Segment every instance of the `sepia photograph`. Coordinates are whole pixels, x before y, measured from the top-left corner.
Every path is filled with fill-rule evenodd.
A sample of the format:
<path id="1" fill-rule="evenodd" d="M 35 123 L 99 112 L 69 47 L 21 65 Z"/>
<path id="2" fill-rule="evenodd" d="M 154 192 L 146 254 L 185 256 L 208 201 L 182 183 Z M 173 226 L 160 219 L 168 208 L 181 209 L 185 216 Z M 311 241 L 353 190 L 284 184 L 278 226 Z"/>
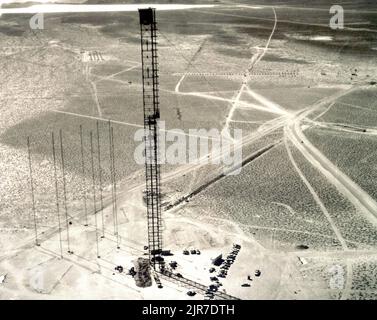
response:
<path id="1" fill-rule="evenodd" d="M 120 0 L 0 0 L 0 300 L 144 300 L 139 315 L 163 315 L 167 318 L 180 315 L 234 315 L 238 300 L 377 300 L 377 0 L 190 0 L 133 1 Z M 184 309 L 154 305 L 156 300 L 188 302 Z"/>

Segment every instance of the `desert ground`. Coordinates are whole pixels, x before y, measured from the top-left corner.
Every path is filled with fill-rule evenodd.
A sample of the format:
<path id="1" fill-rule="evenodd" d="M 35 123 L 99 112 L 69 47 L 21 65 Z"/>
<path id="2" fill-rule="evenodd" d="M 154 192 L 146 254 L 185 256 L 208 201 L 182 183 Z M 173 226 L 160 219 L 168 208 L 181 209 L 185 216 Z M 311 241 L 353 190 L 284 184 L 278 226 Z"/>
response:
<path id="1" fill-rule="evenodd" d="M 226 130 L 242 129 L 243 170 L 237 175 L 223 175 L 224 166 L 198 164 L 162 165 L 163 215 L 163 246 L 173 253 L 165 262 L 176 261 L 178 274 L 209 287 L 220 270 L 210 273 L 213 258 L 230 254 L 235 243 L 241 247 L 219 290 L 239 299 L 377 299 L 377 154 L 375 150 L 377 130 L 377 5 L 372 1 L 344 2 L 345 26 L 341 31 L 329 28 L 331 1 L 262 1 L 240 1 L 236 2 L 220 1 L 200 1 L 210 7 L 179 10 L 157 10 L 159 72 L 161 115 L 167 130 L 211 129 Z M 143 127 L 140 29 L 137 11 L 121 12 L 44 13 L 44 29 L 32 30 L 29 25 L 30 13 L 1 14 L 0 22 L 0 299 L 207 299 L 204 293 L 161 277 L 161 289 L 154 280 L 152 287 L 140 288 L 127 272 L 138 257 L 146 257 L 147 234 L 144 170 L 134 159 L 135 132 Z M 110 136 L 109 126 L 113 128 L 115 175 L 117 187 L 117 209 L 113 205 Z M 27 143 L 29 136 L 35 200 L 35 220 L 32 204 Z M 56 196 L 51 133 L 56 139 L 58 202 Z M 61 172 L 59 133 L 61 129 L 64 144 L 65 176 Z M 31 6 L 39 2 L 10 1 L 3 9 Z M 94 137 L 94 189 L 92 183 L 90 134 Z M 72 1 L 64 3 L 97 4 L 105 1 Z M 83 159 L 81 155 L 80 125 L 83 133 Z M 201 253 L 184 255 L 183 250 L 195 250 Z M 63 197 L 64 177 L 66 181 L 66 202 Z M 197 291 L 194 297 L 186 295 L 189 290 Z M 120 264 L 124 272 L 113 269 Z"/>

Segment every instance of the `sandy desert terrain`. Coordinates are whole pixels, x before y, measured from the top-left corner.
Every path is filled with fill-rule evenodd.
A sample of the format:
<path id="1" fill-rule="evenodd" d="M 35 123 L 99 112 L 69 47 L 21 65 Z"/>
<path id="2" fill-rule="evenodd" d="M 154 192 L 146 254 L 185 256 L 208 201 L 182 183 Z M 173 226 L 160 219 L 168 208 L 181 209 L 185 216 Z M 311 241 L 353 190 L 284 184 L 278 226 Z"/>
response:
<path id="1" fill-rule="evenodd" d="M 195 129 L 242 130 L 243 167 L 239 175 L 223 175 L 224 165 L 162 165 L 164 247 L 174 253 L 165 260 L 178 262 L 176 272 L 205 286 L 212 285 L 212 259 L 221 254 L 226 257 L 237 243 L 241 248 L 222 283 L 221 290 L 239 299 L 377 299 L 377 169 L 376 165 L 377 105 L 377 5 L 372 1 L 345 2 L 346 17 L 343 31 L 329 28 L 329 1 L 263 1 L 241 1 L 235 2 L 221 1 L 203 1 L 211 7 L 166 11 L 157 9 L 161 117 L 168 129 Z M 44 13 L 44 30 L 31 30 L 29 24 L 30 14 L 2 14 L 0 21 L 0 299 L 204 299 L 200 291 L 193 297 L 187 296 L 188 288 L 164 278 L 160 279 L 163 287 L 139 288 L 127 272 L 138 257 L 145 256 L 147 243 L 144 167 L 134 161 L 135 132 L 143 127 L 142 90 L 139 23 L 137 12 L 60 13 Z M 61 227 L 59 233 L 51 139 L 53 131 L 57 144 L 61 128 L 64 141 L 67 201 L 63 202 L 63 175 L 57 170 Z M 113 128 L 117 194 L 117 211 L 119 236 L 115 236 L 109 141 L 109 125 Z M 96 140 L 94 148 L 94 163 L 101 162 L 102 169 L 95 168 L 97 201 L 93 202 L 90 150 L 90 132 L 96 136 L 99 132 L 100 157 Z M 34 221 L 31 200 L 27 137 L 30 141 L 39 247 L 35 245 Z M 13 1 L 2 8 L 19 8 L 36 4 Z M 83 133 L 84 168 L 82 168 L 80 126 Z M 72 1 L 64 3 L 96 4 L 104 1 Z M 183 255 L 185 250 L 199 249 L 201 254 Z M 124 273 L 113 270 L 118 265 L 124 266 Z M 68 219 L 63 217 L 66 203 Z M 102 191 L 102 204 L 97 195 Z M 101 174 L 103 187 L 98 186 Z"/>

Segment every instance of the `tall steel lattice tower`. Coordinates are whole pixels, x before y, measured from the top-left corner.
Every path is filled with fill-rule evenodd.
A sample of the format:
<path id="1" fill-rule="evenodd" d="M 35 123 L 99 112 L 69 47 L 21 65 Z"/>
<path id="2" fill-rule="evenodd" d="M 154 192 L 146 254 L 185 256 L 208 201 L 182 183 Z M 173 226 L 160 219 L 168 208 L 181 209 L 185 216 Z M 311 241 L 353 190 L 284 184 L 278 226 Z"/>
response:
<path id="1" fill-rule="evenodd" d="M 145 140 L 145 164 L 146 186 L 146 196 L 148 229 L 148 240 L 149 256 L 151 263 L 154 268 L 163 266 L 162 247 L 162 231 L 161 208 L 160 175 L 159 152 L 159 121 L 160 117 L 158 83 L 157 42 L 156 30 L 155 9 L 149 8 L 139 10 L 141 33 L 141 47 L 142 69 L 143 91 L 144 124 Z"/>

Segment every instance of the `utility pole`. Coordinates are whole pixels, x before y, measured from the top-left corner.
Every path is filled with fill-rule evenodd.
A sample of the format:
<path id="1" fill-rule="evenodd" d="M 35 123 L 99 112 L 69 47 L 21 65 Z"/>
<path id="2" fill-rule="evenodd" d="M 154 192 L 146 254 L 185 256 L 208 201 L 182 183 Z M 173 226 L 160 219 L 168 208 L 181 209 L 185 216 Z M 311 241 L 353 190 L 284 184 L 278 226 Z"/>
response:
<path id="1" fill-rule="evenodd" d="M 101 238 L 104 238 L 105 236 L 105 226 L 103 208 L 104 210 L 103 200 L 102 181 L 102 173 L 101 158 L 100 139 L 99 122 L 97 119 L 97 144 L 98 160 L 99 180 L 100 201 L 100 207 L 102 222 L 102 234 Z"/>
<path id="2" fill-rule="evenodd" d="M 95 221 L 95 230 L 96 242 L 96 246 L 97 258 L 100 258 L 99 249 L 98 236 L 98 232 L 96 203 L 96 199 L 95 180 L 94 161 L 93 141 L 93 134 L 91 130 L 90 135 L 90 140 L 91 160 L 92 177 L 93 191 L 93 209 Z"/>
<path id="3" fill-rule="evenodd" d="M 110 157 L 109 165 L 111 184 L 112 204 L 113 226 L 114 224 L 114 235 L 116 235 L 116 223 L 115 214 L 114 185 L 113 172 L 114 174 L 113 163 L 113 157 L 112 138 L 112 131 L 111 122 L 109 119 L 108 124 L 108 129 L 109 143 L 109 159 Z"/>
<path id="4" fill-rule="evenodd" d="M 36 246 L 40 246 L 38 240 L 37 226 L 36 209 L 35 205 L 34 188 L 33 176 L 32 167 L 31 152 L 30 145 L 30 139 L 31 138 L 27 137 L 27 145 L 28 153 L 29 167 L 30 181 L 31 191 L 32 205 L 33 219 L 34 223 L 35 239 Z"/>
<path id="5" fill-rule="evenodd" d="M 66 184 L 65 169 L 64 156 L 63 141 L 62 130 L 60 129 L 59 133 L 60 141 L 61 161 L 61 165 L 63 181 L 63 189 L 64 199 L 65 215 L 66 223 L 67 243 L 68 248 L 67 252 L 71 255 L 73 253 L 70 248 L 69 229 L 68 211 L 67 206 Z"/>
<path id="6" fill-rule="evenodd" d="M 120 241 L 119 230 L 118 215 L 117 198 L 117 194 L 116 175 L 115 156 L 114 137 L 113 129 L 111 126 L 111 137 L 112 157 L 112 163 L 113 173 L 114 193 L 114 209 L 115 217 L 116 233 L 117 245 L 117 249 L 120 249 Z"/>
<path id="7" fill-rule="evenodd" d="M 82 179 L 84 187 L 83 192 L 83 200 L 84 204 L 85 222 L 85 226 L 88 226 L 87 206 L 86 191 L 85 170 L 84 153 L 83 140 L 83 136 L 82 125 L 80 125 L 80 134 L 81 152 L 81 159 Z"/>
<path id="8" fill-rule="evenodd" d="M 54 175 L 55 182 L 56 202 L 57 213 L 58 223 L 59 236 L 60 250 L 60 255 L 62 259 L 63 257 L 62 241 L 61 232 L 61 223 L 60 216 L 59 199 L 58 184 L 57 173 L 56 160 L 55 141 L 54 136 L 54 132 L 52 132 L 52 151 L 53 155 Z"/>

